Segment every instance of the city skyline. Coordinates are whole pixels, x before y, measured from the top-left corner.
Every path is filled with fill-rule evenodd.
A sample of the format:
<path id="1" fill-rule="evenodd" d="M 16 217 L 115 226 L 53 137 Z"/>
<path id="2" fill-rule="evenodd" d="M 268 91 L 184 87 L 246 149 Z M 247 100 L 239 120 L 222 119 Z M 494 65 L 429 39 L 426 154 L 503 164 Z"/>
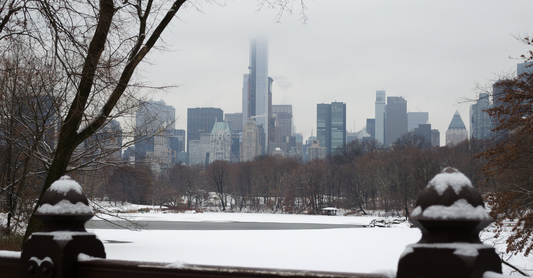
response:
<path id="1" fill-rule="evenodd" d="M 455 110 L 466 116 L 472 103 L 464 102 L 463 98 L 476 99 L 476 84 L 486 85 L 497 79 L 499 74 L 516 71 L 516 66 L 520 61 L 508 57 L 520 57 L 528 48 L 513 37 L 523 34 L 531 24 L 526 11 L 533 6 L 532 1 L 515 1 L 508 3 L 484 1 L 436 3 L 402 2 L 361 3 L 346 1 L 331 3 L 306 1 L 309 23 L 304 25 L 297 14 L 284 16 L 279 24 L 272 23 L 278 11 L 263 9 L 259 10 L 255 1 L 232 1 L 223 7 L 206 4 L 201 7 L 202 13 L 191 9 L 180 11 L 180 17 L 163 36 L 171 52 L 153 53 L 149 58 L 154 64 L 142 68 L 142 73 L 151 84 L 157 86 L 174 84 L 178 86 L 153 97 L 163 99 L 176 108 L 177 128 L 186 129 L 186 109 L 190 107 L 219 107 L 229 113 L 241 112 L 241 96 L 243 83 L 242 76 L 249 64 L 249 39 L 263 34 L 269 38 L 269 74 L 273 79 L 273 104 L 292 104 L 296 131 L 308 138 L 312 131 L 316 136 L 316 104 L 340 101 L 347 103 L 347 130 L 353 132 L 358 131 L 365 126 L 367 118 L 374 118 L 375 91 L 384 89 L 388 95 L 401 96 L 408 100 L 408 112 L 429 111 L 432 128 L 441 130 L 441 146 L 445 142 L 444 133 Z"/>

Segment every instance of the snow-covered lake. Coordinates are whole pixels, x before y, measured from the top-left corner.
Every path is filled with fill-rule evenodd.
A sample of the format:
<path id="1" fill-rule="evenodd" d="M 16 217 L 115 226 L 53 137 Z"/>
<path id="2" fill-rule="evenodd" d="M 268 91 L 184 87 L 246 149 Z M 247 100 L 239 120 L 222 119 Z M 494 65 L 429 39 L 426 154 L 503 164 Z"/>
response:
<path id="1" fill-rule="evenodd" d="M 381 273 L 392 274 L 396 272 L 398 261 L 406 246 L 418 241 L 422 235 L 418 228 L 408 228 L 401 225 L 396 228 L 346 228 L 324 229 L 282 230 L 149 230 L 131 231 L 123 229 L 87 229 L 99 237 L 104 243 L 108 259 L 183 263 L 207 265 L 311 270 L 322 271 L 370 273 Z M 130 214 L 132 220 L 145 221 L 177 221 L 218 223 L 237 222 L 284 223 L 337 224 L 367 225 L 374 217 L 289 215 L 283 214 L 225 213 L 171 214 L 155 213 Z M 509 258 L 510 262 L 533 274 L 531 259 L 518 254 Z M 488 239 L 488 244 L 495 242 L 498 251 L 503 252 L 506 246 L 502 239 L 497 241 Z M 510 274 L 512 270 L 504 265 L 504 274 Z M 485 232 L 481 238 L 490 238 L 491 234 Z"/>
<path id="2" fill-rule="evenodd" d="M 174 262 L 179 261 L 191 264 L 314 270 L 325 271 L 372 273 L 381 272 L 395 272 L 398 261 L 406 245 L 417 242 L 421 236 L 419 229 L 399 228 L 341 228 L 337 229 L 291 230 L 266 230 L 196 231 L 192 230 L 186 231 L 151 230 L 134 231 L 107 229 L 90 229 L 104 242 L 108 259 L 132 260 L 165 262 Z M 366 225 L 374 218 L 368 217 L 320 216 L 275 214 L 225 213 L 170 214 L 134 214 L 134 219 L 141 221 L 180 221 L 203 222 L 244 222 L 346 224 Z"/>

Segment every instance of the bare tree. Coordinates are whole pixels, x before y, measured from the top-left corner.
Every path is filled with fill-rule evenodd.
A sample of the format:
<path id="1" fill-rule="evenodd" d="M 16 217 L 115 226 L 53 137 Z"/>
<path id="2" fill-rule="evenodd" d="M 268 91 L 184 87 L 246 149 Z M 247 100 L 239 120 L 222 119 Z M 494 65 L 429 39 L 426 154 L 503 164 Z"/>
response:
<path id="1" fill-rule="evenodd" d="M 223 211 L 225 211 L 227 206 L 227 187 L 229 186 L 231 179 L 231 171 L 229 162 L 217 160 L 209 165 L 206 169 L 205 173 L 205 177 L 206 181 L 214 190 L 220 200 L 220 203 Z"/>
<path id="2" fill-rule="evenodd" d="M 128 89 L 136 68 L 153 48 L 161 35 L 185 1 L 159 2 L 151 0 L 145 1 L 125 1 L 101 0 L 97 1 L 32 1 L 39 16 L 33 21 L 39 32 L 36 37 L 43 52 L 53 53 L 54 63 L 67 75 L 62 87 L 67 94 L 68 105 L 64 118 L 61 120 L 57 146 L 41 193 L 41 197 L 52 183 L 66 173 L 73 153 L 80 144 L 93 135 L 108 122 L 110 117 L 120 115 L 121 101 L 132 92 Z M 41 224 L 33 217 L 26 232 L 26 239 L 32 232 L 40 230 Z M 36 207 L 40 205 L 40 197 Z"/>

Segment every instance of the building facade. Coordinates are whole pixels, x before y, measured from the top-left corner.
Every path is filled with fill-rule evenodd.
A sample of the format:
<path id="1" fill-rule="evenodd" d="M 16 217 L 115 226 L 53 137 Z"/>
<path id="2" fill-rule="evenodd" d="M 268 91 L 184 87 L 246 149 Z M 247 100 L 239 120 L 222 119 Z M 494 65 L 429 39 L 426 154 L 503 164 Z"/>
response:
<path id="1" fill-rule="evenodd" d="M 154 145 L 155 147 L 154 135 L 162 133 L 171 133 L 175 128 L 175 108 L 167 104 L 163 100 L 157 101 L 149 100 L 151 101 L 143 102 L 145 101 L 139 103 L 139 108 L 136 113 L 135 146 L 135 161 L 139 162 L 146 158 L 147 152 L 154 153 Z"/>
<path id="2" fill-rule="evenodd" d="M 198 165 L 207 166 L 209 163 L 209 156 L 208 156 L 210 144 L 211 135 L 209 133 L 205 133 L 201 135 L 199 140 L 193 140 L 189 141 L 189 165 Z"/>
<path id="3" fill-rule="evenodd" d="M 231 155 L 232 135 L 229 126 L 226 122 L 217 122 L 213 127 L 210 137 L 209 159 L 209 163 L 212 163 L 217 160 L 227 161 L 230 162 L 231 160 Z"/>
<path id="4" fill-rule="evenodd" d="M 389 146 L 394 143 L 403 135 L 407 132 L 408 125 L 407 112 L 407 101 L 402 97 L 388 97 L 387 100 L 385 115 L 385 146 Z"/>
<path id="5" fill-rule="evenodd" d="M 458 111 L 456 111 L 449 126 L 447 131 L 446 132 L 446 145 L 449 146 L 457 145 L 463 141 L 468 139 L 468 132 L 460 115 Z"/>
<path id="6" fill-rule="evenodd" d="M 254 118 L 248 118 L 245 126 L 243 130 L 242 140 L 240 152 L 240 161 L 242 162 L 251 161 L 257 156 L 261 155 L 260 133 L 259 128 L 256 123 Z"/>
<path id="7" fill-rule="evenodd" d="M 429 113 L 427 112 L 407 112 L 408 126 L 407 131 L 410 132 L 414 131 L 414 129 L 419 127 L 417 126 L 420 124 L 424 124 L 428 123 L 429 117 Z"/>
<path id="8" fill-rule="evenodd" d="M 311 140 L 310 145 L 307 149 L 307 161 L 311 161 L 315 159 L 321 159 L 326 158 L 326 149 L 325 147 L 321 147 L 320 144 L 318 140 Z"/>
<path id="9" fill-rule="evenodd" d="M 375 139 L 384 145 L 385 141 L 385 116 L 386 96 L 386 92 L 382 90 L 378 90 L 377 92 L 376 90 L 375 112 Z"/>
<path id="10" fill-rule="evenodd" d="M 491 119 L 487 111 L 491 106 L 488 93 L 480 93 L 478 99 L 475 104 L 470 105 L 470 138 L 473 139 L 489 140 L 491 137 Z"/>
<path id="11" fill-rule="evenodd" d="M 433 147 L 440 147 L 440 134 L 439 130 L 436 129 L 432 129 L 431 132 L 431 143 Z"/>
<path id="12" fill-rule="evenodd" d="M 243 128 L 243 118 L 242 113 L 227 113 L 223 116 L 225 117 L 224 121 L 228 123 L 231 133 L 237 133 L 242 132 Z"/>
<path id="13" fill-rule="evenodd" d="M 343 147 L 346 142 L 346 104 L 341 102 L 334 102 L 330 104 L 317 104 L 317 136 L 320 146 L 326 148 L 326 155 L 334 154 L 338 147 Z"/>
<path id="14" fill-rule="evenodd" d="M 219 108 L 215 108 L 210 107 L 206 108 L 188 108 L 187 117 L 187 152 L 190 152 L 189 144 L 191 140 L 200 140 L 203 133 L 204 134 L 210 134 L 215 123 L 223 120 L 223 111 Z"/>
<path id="15" fill-rule="evenodd" d="M 269 110 L 269 103 L 271 100 L 271 90 L 273 81 L 268 75 L 268 39 L 261 37 L 250 39 L 249 67 L 248 65 L 249 73 L 244 75 L 243 80 L 243 93 L 242 112 L 243 124 L 246 125 L 247 119 L 253 116 L 261 134 L 260 138 L 261 148 L 262 155 L 268 153 L 270 119 L 271 113 Z"/>

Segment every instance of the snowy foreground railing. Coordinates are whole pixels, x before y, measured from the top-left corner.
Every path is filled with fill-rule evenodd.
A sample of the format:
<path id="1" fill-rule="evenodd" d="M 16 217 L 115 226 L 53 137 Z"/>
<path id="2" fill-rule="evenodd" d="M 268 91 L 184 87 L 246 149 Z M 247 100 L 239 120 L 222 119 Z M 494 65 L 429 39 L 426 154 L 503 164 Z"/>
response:
<path id="1" fill-rule="evenodd" d="M 0 251 L 0 276 L 5 278 L 16 277 L 40 277 L 44 278 L 89 277 L 103 278 L 110 277 L 280 277 L 387 277 L 379 274 L 364 274 L 228 267 L 127 261 L 107 260 L 103 243 L 94 235 L 86 231 L 84 227 L 85 222 L 92 218 L 93 214 L 79 184 L 68 177 L 63 177 L 52 185 L 43 198 L 43 204 L 38 208 L 36 215 L 44 224 L 43 231 L 32 234 L 31 238 L 24 244 L 22 252 Z M 399 261 L 397 277 L 501 277 L 501 262 L 493 247 L 481 243 L 478 237 L 479 231 L 492 222 L 485 210 L 481 196 L 464 175 L 453 168 L 446 168 L 432 180 L 424 191 L 419 196 L 416 207 L 411 215 L 411 221 L 422 230 L 422 238 L 418 243 L 407 246 Z"/>

